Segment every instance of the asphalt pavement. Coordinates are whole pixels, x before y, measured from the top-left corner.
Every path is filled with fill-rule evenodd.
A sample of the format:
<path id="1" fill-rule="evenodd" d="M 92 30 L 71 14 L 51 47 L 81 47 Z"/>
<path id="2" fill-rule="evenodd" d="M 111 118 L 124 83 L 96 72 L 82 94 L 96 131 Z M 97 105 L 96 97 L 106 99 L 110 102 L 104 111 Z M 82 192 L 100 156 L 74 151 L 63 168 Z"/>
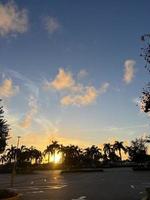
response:
<path id="1" fill-rule="evenodd" d="M 14 187 L 21 195 L 21 200 L 141 200 L 144 191 L 146 187 L 150 187 L 150 171 L 134 171 L 130 168 L 116 168 L 112 169 L 104 169 L 104 172 L 97 172 L 75 173 L 67 173 L 61 174 L 60 171 L 41 171 L 34 174 L 26 175 L 17 175 L 15 179 L 15 183 Z M 10 188 L 10 174 L 0 174 L 0 188 Z"/>

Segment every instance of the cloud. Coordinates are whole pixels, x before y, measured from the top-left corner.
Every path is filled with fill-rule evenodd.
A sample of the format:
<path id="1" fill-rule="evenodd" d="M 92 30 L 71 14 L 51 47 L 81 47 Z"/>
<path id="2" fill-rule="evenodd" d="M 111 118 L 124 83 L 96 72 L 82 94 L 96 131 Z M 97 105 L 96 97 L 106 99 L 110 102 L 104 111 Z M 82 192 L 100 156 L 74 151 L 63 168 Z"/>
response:
<path id="1" fill-rule="evenodd" d="M 35 117 L 36 127 L 37 128 L 33 130 L 32 128 L 25 130 L 23 128 L 20 130 L 19 128 L 19 136 L 21 131 L 22 134 L 21 140 L 22 141 L 20 142 L 28 146 L 33 146 L 33 145 L 42 150 L 44 150 L 47 145 L 53 140 L 56 140 L 61 144 L 67 145 L 72 144 L 79 144 L 82 146 L 89 145 L 88 140 L 84 140 L 84 141 L 75 137 L 69 137 L 64 134 L 62 129 L 61 129 L 59 125 L 56 121 L 54 122 L 42 115 Z M 15 128 L 15 135 L 18 131 L 18 126 L 16 130 Z M 16 122 L 15 125 L 16 127 Z M 23 130 L 23 134 L 22 132 Z"/>
<path id="2" fill-rule="evenodd" d="M 1 85 L 0 86 L 0 97 L 4 97 L 7 98 L 13 96 L 19 92 L 19 86 L 14 86 L 12 80 L 10 79 L 5 79 Z"/>
<path id="3" fill-rule="evenodd" d="M 46 82 L 44 87 L 47 88 L 53 88 L 57 90 L 62 90 L 70 88 L 75 84 L 75 82 L 73 78 L 71 73 L 64 70 L 65 69 L 60 68 L 57 75 L 56 75 L 55 79 L 51 82 Z"/>
<path id="4" fill-rule="evenodd" d="M 84 69 L 83 69 L 79 71 L 78 76 L 77 74 L 78 79 L 82 79 L 86 77 L 88 74 L 88 72 Z"/>
<path id="5" fill-rule="evenodd" d="M 107 92 L 108 89 L 110 85 L 108 82 L 104 82 L 106 83 L 103 83 L 99 90 L 99 93 L 100 95 L 106 92 Z"/>
<path id="6" fill-rule="evenodd" d="M 52 34 L 60 30 L 61 26 L 60 22 L 55 18 L 50 16 L 48 16 L 44 19 L 45 25 L 45 29 L 51 34 Z"/>
<path id="7" fill-rule="evenodd" d="M 86 106 L 92 104 L 94 101 L 95 103 L 96 98 L 106 92 L 109 86 L 109 83 L 104 83 L 100 88 L 98 91 L 94 86 L 92 86 L 82 87 L 81 94 L 76 93 L 71 95 L 67 95 L 63 97 L 60 101 L 61 104 L 66 106 L 69 105 Z"/>
<path id="8" fill-rule="evenodd" d="M 124 79 L 123 79 L 126 84 L 132 83 L 130 82 L 133 80 L 135 72 L 135 66 L 136 62 L 133 60 L 126 60 L 124 64 L 125 69 L 124 70 Z"/>
<path id="9" fill-rule="evenodd" d="M 29 127 L 29 129 L 25 129 L 25 128 L 20 126 L 20 116 L 15 113 L 9 113 L 8 118 L 7 118 L 11 127 L 9 144 L 16 144 L 17 138 L 17 136 L 21 136 L 21 144 L 23 144 L 27 146 L 27 147 L 34 146 L 40 149 L 40 150 L 44 150 L 49 143 L 53 140 L 56 140 L 61 144 L 67 145 L 72 144 L 80 144 L 81 147 L 92 145 L 91 141 L 87 140 L 80 139 L 75 136 L 66 136 L 66 131 L 63 131 L 63 130 L 60 125 L 60 121 L 52 121 L 40 112 L 40 116 L 35 116 L 34 120 L 35 124 L 35 127 Z"/>
<path id="10" fill-rule="evenodd" d="M 13 34 L 22 33 L 26 32 L 28 28 L 28 21 L 27 10 L 24 9 L 20 10 L 19 9 L 17 5 L 12 1 L 9 2 L 5 4 L 0 3 L 0 36 L 5 36 L 9 34 Z"/>
<path id="11" fill-rule="evenodd" d="M 38 108 L 37 107 L 37 100 L 34 98 L 36 97 L 30 96 L 28 104 L 29 108 L 29 110 L 26 114 L 24 118 L 20 124 L 21 127 L 25 128 L 29 128 L 30 127 L 34 116 L 37 112 Z"/>
<path id="12" fill-rule="evenodd" d="M 38 83 L 36 83 L 32 81 L 24 75 L 17 71 L 10 69 L 5 69 L 3 73 L 2 74 L 2 78 L 9 77 L 13 77 L 11 78 L 18 81 L 23 85 L 21 86 L 25 86 L 28 90 L 28 92 L 32 94 L 37 98 L 38 98 L 39 94 L 39 88 L 37 84 Z M 40 83 L 40 80 L 39 81 Z"/>
<path id="13" fill-rule="evenodd" d="M 85 92 L 85 94 L 81 95 L 68 95 L 63 97 L 60 102 L 61 102 L 62 105 L 85 105 L 83 106 L 88 105 L 95 101 L 96 98 L 98 94 L 96 89 L 95 88 L 91 86 L 92 87 L 86 87 Z"/>
<path id="14" fill-rule="evenodd" d="M 90 86 L 86 86 L 81 83 L 77 82 L 73 77 L 72 73 L 61 68 L 60 68 L 57 75 L 56 76 L 53 81 L 49 82 L 47 80 L 44 84 L 44 88 L 49 89 L 53 88 L 54 89 L 60 92 L 65 90 L 65 96 L 64 93 L 60 100 L 60 104 L 63 105 L 67 106 L 67 105 L 86 106 L 92 104 L 94 101 L 95 103 L 96 98 L 101 95 L 107 91 L 109 87 L 109 83 L 107 82 L 101 85 L 102 86 L 98 89 L 91 85 Z M 80 71 L 77 76 L 77 80 L 79 74 L 85 74 L 85 71 Z"/>

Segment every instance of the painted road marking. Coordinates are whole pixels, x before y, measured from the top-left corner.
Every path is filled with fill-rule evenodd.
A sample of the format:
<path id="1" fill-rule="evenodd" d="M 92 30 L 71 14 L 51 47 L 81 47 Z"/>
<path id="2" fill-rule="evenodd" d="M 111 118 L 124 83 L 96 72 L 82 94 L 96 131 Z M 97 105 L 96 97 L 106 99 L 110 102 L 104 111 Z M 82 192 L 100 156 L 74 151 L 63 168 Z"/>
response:
<path id="1" fill-rule="evenodd" d="M 85 200 L 86 198 L 86 196 L 82 196 L 81 197 L 74 199 L 71 200 Z"/>

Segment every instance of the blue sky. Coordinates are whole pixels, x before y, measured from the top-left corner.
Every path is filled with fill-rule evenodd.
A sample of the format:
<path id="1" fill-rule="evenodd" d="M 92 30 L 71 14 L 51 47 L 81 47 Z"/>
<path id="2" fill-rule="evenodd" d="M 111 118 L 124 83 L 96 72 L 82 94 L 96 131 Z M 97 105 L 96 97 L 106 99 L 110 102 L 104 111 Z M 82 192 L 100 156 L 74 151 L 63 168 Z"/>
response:
<path id="1" fill-rule="evenodd" d="M 72 1 L 66 0 L 62 1 L 40 0 L 5 1 L 1 0 L 0 3 L 0 96 L 3 100 L 8 120 L 12 128 L 11 132 L 12 140 L 10 143 L 16 141 L 17 134 L 22 136 L 22 143 L 29 145 L 38 146 L 42 148 L 52 139 L 57 139 L 63 143 L 71 143 L 83 145 L 100 144 L 107 141 L 111 142 L 116 139 L 127 141 L 142 135 L 149 134 L 149 117 L 142 113 L 136 105 L 138 98 L 141 94 L 141 91 L 149 79 L 149 75 L 144 68 L 144 62 L 140 56 L 140 49 L 142 45 L 140 38 L 142 34 L 149 33 L 149 19 L 150 15 L 149 10 L 150 3 L 148 0 L 138 1 L 124 1 L 122 0 L 108 1 L 94 0 Z"/>

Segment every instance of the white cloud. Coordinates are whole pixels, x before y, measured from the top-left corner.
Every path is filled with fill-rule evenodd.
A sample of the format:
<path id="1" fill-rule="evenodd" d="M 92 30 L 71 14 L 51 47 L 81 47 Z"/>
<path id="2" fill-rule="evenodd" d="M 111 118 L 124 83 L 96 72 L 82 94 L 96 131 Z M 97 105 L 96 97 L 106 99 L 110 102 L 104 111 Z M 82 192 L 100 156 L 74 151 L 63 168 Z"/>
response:
<path id="1" fill-rule="evenodd" d="M 20 83 L 26 87 L 29 91 L 29 93 L 33 94 L 37 99 L 39 95 L 39 89 L 38 85 L 34 82 L 32 81 L 24 75 L 17 71 L 9 69 L 8 69 L 6 70 L 2 73 L 2 78 L 9 77 L 13 77 L 11 78 L 20 82 Z M 39 81 L 40 83 L 40 80 Z"/>
<path id="2" fill-rule="evenodd" d="M 90 104 L 95 101 L 97 96 L 98 96 L 98 93 L 96 89 L 92 86 L 90 87 L 86 87 L 84 93 L 85 94 L 80 94 L 70 95 L 64 96 L 61 100 L 61 104 L 64 105 L 83 105 L 85 106 Z"/>
<path id="3" fill-rule="evenodd" d="M 56 75 L 55 79 L 51 82 L 46 82 L 44 86 L 46 88 L 53 88 L 57 90 L 62 90 L 70 88 L 74 85 L 75 82 L 73 78 L 71 73 L 64 70 L 65 69 L 60 68 L 57 75 Z"/>
<path id="4" fill-rule="evenodd" d="M 125 69 L 124 70 L 124 79 L 123 79 L 126 84 L 127 84 L 131 83 L 134 77 L 135 71 L 135 66 L 136 62 L 133 60 L 126 60 L 124 64 Z"/>
<path id="5" fill-rule="evenodd" d="M 29 109 L 29 110 L 26 114 L 24 118 L 20 124 L 21 127 L 25 128 L 29 128 L 30 127 L 34 116 L 37 112 L 38 108 L 37 107 L 37 99 L 36 101 L 35 97 L 31 96 L 30 95 L 28 103 Z"/>
<path id="6" fill-rule="evenodd" d="M 19 86 L 14 86 L 12 80 L 10 79 L 5 79 L 1 85 L 0 86 L 0 97 L 4 97 L 7 98 L 13 96 L 19 92 Z"/>
<path id="7" fill-rule="evenodd" d="M 86 77 L 88 74 L 88 73 L 85 69 L 81 69 L 83 70 L 80 70 L 77 76 L 78 76 L 78 79 L 82 79 Z"/>
<path id="8" fill-rule="evenodd" d="M 5 4 L 0 3 L 0 36 L 5 36 L 9 34 L 13 34 L 22 33 L 26 32 L 28 28 L 28 21 L 27 10 L 24 9 L 20 10 L 19 9 L 17 5 L 12 1 L 9 2 Z"/>
<path id="9" fill-rule="evenodd" d="M 110 85 L 108 82 L 104 82 L 106 83 L 103 83 L 99 90 L 99 93 L 100 95 L 106 92 L 107 92 L 108 89 Z"/>
<path id="10" fill-rule="evenodd" d="M 61 26 L 60 22 L 55 18 L 50 16 L 47 16 L 44 21 L 45 23 L 45 27 L 47 31 L 51 34 L 52 34 L 60 30 Z"/>
<path id="11" fill-rule="evenodd" d="M 83 85 L 80 89 L 80 93 L 74 93 L 70 95 L 70 94 L 63 97 L 60 101 L 61 104 L 66 106 L 69 105 L 86 106 L 91 104 L 96 101 L 96 98 L 106 92 L 109 86 L 109 83 L 104 83 L 100 88 L 98 91 L 94 86 L 87 86 L 83 87 Z"/>
<path id="12" fill-rule="evenodd" d="M 97 97 L 101 95 L 107 91 L 109 87 L 109 83 L 107 82 L 101 85 L 102 86 L 98 89 L 91 85 L 89 86 L 85 86 L 81 83 L 77 82 L 73 77 L 72 73 L 61 68 L 62 69 L 59 69 L 58 73 L 54 79 L 54 80 L 50 82 L 46 81 L 45 85 L 44 83 L 44 88 L 48 89 L 52 88 L 60 92 L 65 90 L 65 96 L 64 93 L 60 100 L 60 104 L 62 105 L 69 106 L 67 105 L 85 106 L 89 105 L 96 101 Z M 79 74 L 85 74 L 85 71 L 83 72 L 80 71 L 77 76 L 77 78 Z"/>

